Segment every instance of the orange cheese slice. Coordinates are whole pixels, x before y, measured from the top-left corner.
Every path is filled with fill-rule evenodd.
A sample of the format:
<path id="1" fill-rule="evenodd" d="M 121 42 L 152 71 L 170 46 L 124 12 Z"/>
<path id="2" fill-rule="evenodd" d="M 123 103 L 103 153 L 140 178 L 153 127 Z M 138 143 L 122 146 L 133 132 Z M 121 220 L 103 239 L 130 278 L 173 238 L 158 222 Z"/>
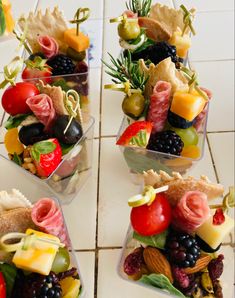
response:
<path id="1" fill-rule="evenodd" d="M 76 29 L 74 28 L 70 29 L 69 29 L 64 32 L 64 40 L 68 45 L 70 47 L 74 49 L 75 51 L 80 52 L 84 51 L 88 48 L 90 44 L 89 37 L 84 34 L 81 32 L 80 31 L 78 35 L 76 35 Z"/>

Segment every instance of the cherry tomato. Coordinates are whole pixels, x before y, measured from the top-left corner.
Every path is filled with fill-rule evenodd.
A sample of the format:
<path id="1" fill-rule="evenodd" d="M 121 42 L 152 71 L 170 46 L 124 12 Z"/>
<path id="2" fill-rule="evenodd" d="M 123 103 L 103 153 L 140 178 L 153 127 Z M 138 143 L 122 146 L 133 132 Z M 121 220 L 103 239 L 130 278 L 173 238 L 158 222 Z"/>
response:
<path id="1" fill-rule="evenodd" d="M 20 83 L 16 83 L 16 85 L 8 87 L 5 91 L 2 97 L 2 105 L 5 111 L 9 114 L 13 116 L 19 114 L 23 114 L 30 113 L 31 111 L 29 107 L 26 103 L 26 101 L 29 97 L 34 96 L 39 94 L 39 91 L 34 84 L 27 82 L 18 82 Z"/>
<path id="2" fill-rule="evenodd" d="M 152 204 L 148 206 L 147 204 L 143 205 L 139 207 L 132 208 L 131 215 L 131 223 L 134 230 L 141 235 L 145 236 L 149 236 L 160 233 L 167 229 L 171 221 L 171 208 L 169 203 L 164 193 L 161 193 L 156 195 L 155 199 Z"/>

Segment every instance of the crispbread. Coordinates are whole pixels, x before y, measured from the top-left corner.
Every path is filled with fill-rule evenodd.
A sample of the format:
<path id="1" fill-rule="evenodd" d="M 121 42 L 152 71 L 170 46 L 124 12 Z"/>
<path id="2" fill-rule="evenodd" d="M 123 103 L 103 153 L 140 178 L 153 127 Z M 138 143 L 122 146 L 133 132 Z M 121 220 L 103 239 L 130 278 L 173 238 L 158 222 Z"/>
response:
<path id="1" fill-rule="evenodd" d="M 68 112 L 65 107 L 64 102 L 65 93 L 60 86 L 52 86 L 48 85 L 50 84 L 44 85 L 43 81 L 40 80 L 38 84 L 38 87 L 41 93 L 44 94 L 48 95 L 52 100 L 53 104 L 55 110 L 58 115 L 68 115 Z"/>
<path id="2" fill-rule="evenodd" d="M 32 207 L 32 205 L 30 201 L 18 190 L 16 189 L 12 189 L 11 192 L 4 191 L 0 191 L 0 213 L 4 211 L 22 207 Z"/>
<path id="3" fill-rule="evenodd" d="M 166 185 L 170 186 L 169 187 L 166 194 L 170 202 L 174 207 L 177 203 L 187 191 L 200 191 L 206 194 L 209 200 L 216 198 L 223 195 L 224 188 L 221 184 L 213 183 L 209 180 L 207 176 L 201 176 L 199 180 L 191 176 L 184 178 L 177 172 L 172 172 L 172 176 L 163 171 L 159 171 L 159 173 L 155 172 L 153 170 L 149 170 L 143 174 L 144 180 L 145 185 L 150 185 L 156 188 Z"/>
<path id="4" fill-rule="evenodd" d="M 18 21 L 18 24 L 23 33 L 26 25 L 27 27 L 26 40 L 34 53 L 39 51 L 40 47 L 37 41 L 39 36 L 47 35 L 53 37 L 57 42 L 59 46 L 60 51 L 66 51 L 68 46 L 64 41 L 64 32 L 67 28 L 66 22 L 61 11 L 59 11 L 57 5 L 52 12 L 48 7 L 46 10 L 44 15 L 41 10 L 38 10 L 37 13 L 30 12 L 28 16 L 22 15 Z"/>
<path id="5" fill-rule="evenodd" d="M 147 67 L 144 60 L 142 58 L 140 61 L 140 67 L 142 71 L 148 78 L 145 89 L 145 96 L 149 99 L 153 92 L 153 89 L 158 81 L 165 81 L 170 83 L 171 85 L 171 94 L 172 94 L 177 90 L 182 89 L 186 89 L 188 88 L 187 79 L 181 74 L 179 70 L 177 70 L 174 63 L 172 62 L 170 57 L 169 57 L 159 62 L 156 66 L 152 63 Z"/>
<path id="6" fill-rule="evenodd" d="M 157 3 L 151 7 L 150 14 L 150 18 L 152 18 L 156 20 L 165 26 L 165 27 L 172 37 L 173 32 L 178 30 L 179 27 L 181 31 L 182 31 L 184 27 L 184 21 L 183 23 L 184 14 L 182 9 L 177 10 L 173 8 L 171 8 L 165 5 L 159 4 L 161 3 Z M 185 33 L 190 33 L 189 29 L 187 29 Z M 195 9 L 191 10 L 191 11 L 195 12 Z"/>
<path id="7" fill-rule="evenodd" d="M 33 222 L 31 218 L 31 208 L 18 208 L 2 212 L 0 215 L 0 237 L 8 233 L 13 232 L 18 232 L 23 233 L 29 228 L 35 229 L 36 227 Z"/>
<path id="8" fill-rule="evenodd" d="M 156 20 L 152 18 L 146 17 L 139 17 L 138 20 L 139 25 L 144 28 L 147 36 L 148 37 L 157 42 L 163 41 L 167 41 L 171 36 L 171 35 L 165 25 Z"/>

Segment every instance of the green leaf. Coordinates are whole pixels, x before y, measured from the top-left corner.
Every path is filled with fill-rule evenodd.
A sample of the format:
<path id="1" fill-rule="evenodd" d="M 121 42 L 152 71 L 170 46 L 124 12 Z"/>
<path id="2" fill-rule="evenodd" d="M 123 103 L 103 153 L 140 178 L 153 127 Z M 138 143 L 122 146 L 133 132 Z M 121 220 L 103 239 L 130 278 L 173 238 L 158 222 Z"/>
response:
<path id="1" fill-rule="evenodd" d="M 155 43 L 153 40 L 149 39 L 147 39 L 143 44 L 134 51 L 132 52 L 134 53 L 138 53 L 144 50 Z"/>
<path id="2" fill-rule="evenodd" d="M 172 285 L 169 280 L 165 275 L 161 274 L 157 274 L 154 273 L 149 275 L 144 275 L 138 280 L 141 282 L 148 285 L 165 290 L 169 293 L 178 297 L 185 298 L 186 296 Z"/>
<path id="3" fill-rule="evenodd" d="M 19 114 L 15 116 L 10 116 L 5 123 L 5 128 L 8 130 L 19 126 L 30 114 Z"/>
<path id="4" fill-rule="evenodd" d="M 12 160 L 14 162 L 18 165 L 21 166 L 22 165 L 22 161 L 20 156 L 18 154 L 14 153 Z"/>
<path id="5" fill-rule="evenodd" d="M 161 249 L 164 249 L 166 241 L 166 238 L 168 234 L 168 230 L 165 230 L 165 231 L 159 234 L 152 236 L 144 236 L 137 234 L 139 233 L 133 232 L 133 238 L 144 244 Z"/>
<path id="6" fill-rule="evenodd" d="M 34 160 L 39 162 L 40 160 L 40 153 L 35 150 L 34 149 L 33 147 L 31 150 L 32 159 L 33 157 Z"/>
<path id="7" fill-rule="evenodd" d="M 6 25 L 5 18 L 3 10 L 2 1 L 0 0 L 0 36 L 3 35 L 6 29 Z"/>
<path id="8" fill-rule="evenodd" d="M 33 146 L 33 147 L 38 153 L 43 154 L 48 154 L 52 152 L 56 149 L 56 144 L 50 141 L 40 141 L 42 142 L 35 143 Z"/>
<path id="9" fill-rule="evenodd" d="M 6 284 L 7 296 L 9 298 L 11 297 L 11 294 L 14 284 L 17 274 L 17 270 L 16 267 L 13 266 L 5 263 L 1 263 L 3 264 L 0 264 L 0 272 L 2 272 Z"/>
<path id="10" fill-rule="evenodd" d="M 62 155 L 64 155 L 68 153 L 74 146 L 75 145 L 63 144 L 65 143 L 60 143 L 60 144 L 62 151 Z"/>
<path id="11" fill-rule="evenodd" d="M 58 80 L 57 80 L 51 84 L 52 86 L 61 87 L 62 90 L 66 92 L 71 89 L 67 84 L 65 80 L 64 79 L 60 79 Z"/>

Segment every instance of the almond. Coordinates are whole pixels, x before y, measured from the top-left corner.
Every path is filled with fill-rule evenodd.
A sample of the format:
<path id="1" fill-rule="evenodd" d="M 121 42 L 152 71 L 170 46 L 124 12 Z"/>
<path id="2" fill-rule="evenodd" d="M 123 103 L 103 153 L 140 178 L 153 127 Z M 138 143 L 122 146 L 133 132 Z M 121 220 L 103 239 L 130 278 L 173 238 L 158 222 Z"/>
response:
<path id="1" fill-rule="evenodd" d="M 164 275 L 168 278 L 171 283 L 173 283 L 173 278 L 170 265 L 168 261 L 164 255 L 156 248 L 148 246 L 148 247 L 145 248 L 143 254 L 144 260 L 148 269 L 151 273 L 163 274 Z"/>
<path id="2" fill-rule="evenodd" d="M 206 267 L 207 267 L 207 266 L 211 260 L 212 259 L 210 255 L 202 255 L 196 262 L 195 266 L 193 267 L 189 267 L 183 270 L 187 274 L 192 274 L 200 271 Z"/>

